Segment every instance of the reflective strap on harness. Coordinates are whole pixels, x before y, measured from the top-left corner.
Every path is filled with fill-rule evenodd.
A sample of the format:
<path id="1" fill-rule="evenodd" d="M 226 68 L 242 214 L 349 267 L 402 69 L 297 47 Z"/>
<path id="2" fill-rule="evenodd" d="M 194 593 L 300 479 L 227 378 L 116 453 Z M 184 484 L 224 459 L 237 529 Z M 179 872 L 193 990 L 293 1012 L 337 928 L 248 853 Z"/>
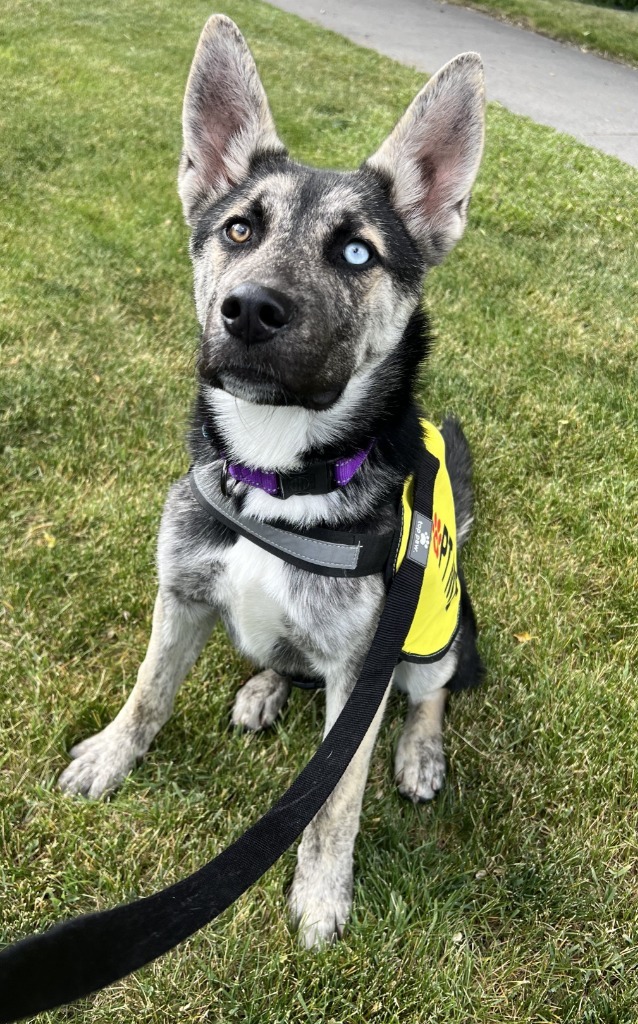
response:
<path id="1" fill-rule="evenodd" d="M 235 511 L 230 501 L 208 490 L 200 468 L 194 465 L 189 472 L 189 481 L 192 492 L 199 504 L 220 523 L 295 566 L 323 575 L 345 577 L 355 577 L 373 574 L 384 570 L 395 541 L 395 532 L 355 534 L 333 530 L 307 529 L 302 533 L 278 527 Z"/>
<path id="2" fill-rule="evenodd" d="M 0 953 L 0 1024 L 7 1024 L 83 997 L 125 976 L 162 955 L 223 912 L 283 854 L 318 813 L 342 777 L 365 736 L 386 693 L 417 606 L 424 572 L 422 560 L 413 560 L 409 551 L 390 585 L 382 615 L 358 679 L 343 710 L 311 760 L 277 803 L 233 844 L 191 876 L 154 895 L 108 910 L 75 918 L 15 944 Z M 425 517 L 432 519 L 433 489 L 439 461 L 424 450 L 417 470 L 414 507 Z"/>

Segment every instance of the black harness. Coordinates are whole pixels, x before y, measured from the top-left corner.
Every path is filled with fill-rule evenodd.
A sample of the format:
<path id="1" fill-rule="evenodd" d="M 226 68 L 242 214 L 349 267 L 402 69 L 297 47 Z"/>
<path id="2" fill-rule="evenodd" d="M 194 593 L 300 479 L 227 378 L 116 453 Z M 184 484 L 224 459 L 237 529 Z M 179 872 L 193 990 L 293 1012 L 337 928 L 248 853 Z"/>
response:
<path id="1" fill-rule="evenodd" d="M 317 574 L 336 577 L 360 577 L 385 571 L 390 556 L 398 541 L 398 532 L 394 530 L 376 533 L 353 533 L 321 528 L 306 528 L 302 532 L 276 526 L 236 512 L 227 500 L 207 491 L 199 467 L 192 466 L 188 475 L 191 491 L 201 507 L 221 524 L 289 563 Z"/>
<path id="2" fill-rule="evenodd" d="M 6 1024 L 65 1004 L 105 987 L 157 958 L 222 913 L 280 857 L 311 822 L 339 782 L 362 741 L 384 697 L 417 608 L 424 572 L 423 560 L 408 553 L 390 583 L 384 608 L 361 673 L 338 719 L 302 772 L 275 805 L 233 844 L 191 876 L 151 896 L 105 911 L 74 918 L 16 943 L 0 953 L 0 1024 Z M 417 469 L 414 506 L 423 520 L 432 520 L 434 483 L 439 462 L 424 449 Z M 357 548 L 356 537 L 344 543 Z"/>

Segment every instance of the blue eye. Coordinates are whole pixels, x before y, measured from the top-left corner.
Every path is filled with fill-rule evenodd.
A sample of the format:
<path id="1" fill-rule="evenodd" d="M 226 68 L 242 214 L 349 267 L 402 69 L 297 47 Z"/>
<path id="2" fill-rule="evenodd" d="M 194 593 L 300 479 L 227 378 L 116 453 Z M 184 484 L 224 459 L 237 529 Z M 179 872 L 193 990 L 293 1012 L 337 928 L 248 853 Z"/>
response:
<path id="1" fill-rule="evenodd" d="M 353 265 L 361 265 L 367 263 L 371 257 L 371 253 L 367 246 L 362 241 L 352 241 L 347 244 L 343 251 L 343 256 L 346 261 Z"/>

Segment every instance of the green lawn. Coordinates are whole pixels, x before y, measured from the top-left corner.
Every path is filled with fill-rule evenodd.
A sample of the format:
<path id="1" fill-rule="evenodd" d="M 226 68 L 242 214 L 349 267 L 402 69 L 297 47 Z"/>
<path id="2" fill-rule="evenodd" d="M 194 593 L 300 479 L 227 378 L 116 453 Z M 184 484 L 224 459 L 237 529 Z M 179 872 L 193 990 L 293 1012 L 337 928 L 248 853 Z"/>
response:
<path id="1" fill-rule="evenodd" d="M 495 106 L 489 109 L 487 147 L 465 240 L 427 285 L 439 341 L 422 389 L 429 416 L 459 412 L 474 447 L 478 496 L 477 529 L 466 559 L 489 677 L 484 689 L 453 702 L 448 723 L 449 784 L 435 804 L 414 808 L 395 795 L 390 760 L 404 714 L 400 699 L 392 701 L 372 768 L 358 844 L 354 919 L 341 944 L 314 955 L 299 950 L 285 920 L 285 892 L 295 864 L 292 851 L 230 911 L 171 955 L 77 1007 L 41 1019 L 98 1024 L 350 1022 L 574 1022 L 634 1024 L 638 1011 L 638 727 L 636 353 L 638 174 L 617 161 Z M 193 387 L 196 341 L 186 239 L 175 189 L 183 86 L 208 4 L 133 0 L 122 3 L 17 0 L 2 17 L 1 306 L 2 574 L 0 624 L 0 868 L 2 939 L 8 941 L 67 916 L 152 892 L 189 873 L 239 835 L 291 780 L 319 743 L 322 697 L 296 692 L 279 728 L 265 736 L 240 736 L 227 728 L 233 694 L 250 671 L 219 632 L 179 695 L 175 714 L 144 763 L 110 802 L 87 803 L 60 795 L 53 786 L 70 744 L 110 721 L 131 685 L 148 636 L 154 591 L 154 540 L 167 482 L 187 468 L 183 437 Z M 253 0 L 225 3 L 253 45 L 282 134 L 297 157 L 324 165 L 352 166 L 377 145 L 423 80 L 414 72 Z"/>
<path id="2" fill-rule="evenodd" d="M 556 39 L 575 44 L 583 49 L 595 51 L 605 56 L 638 66 L 638 3 L 635 11 L 597 5 L 596 0 L 447 0 L 451 2 L 484 11 Z"/>

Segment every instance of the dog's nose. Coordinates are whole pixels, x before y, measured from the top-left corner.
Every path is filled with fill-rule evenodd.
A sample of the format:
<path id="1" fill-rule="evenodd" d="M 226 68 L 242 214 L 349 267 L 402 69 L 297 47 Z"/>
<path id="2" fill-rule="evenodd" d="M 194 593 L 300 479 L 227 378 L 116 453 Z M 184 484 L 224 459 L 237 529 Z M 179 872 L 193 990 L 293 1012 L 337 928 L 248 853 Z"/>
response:
<path id="1" fill-rule="evenodd" d="M 247 346 L 270 340 L 274 335 L 291 321 L 294 315 L 294 305 L 288 296 L 276 290 L 251 282 L 246 282 L 233 289 L 221 304 L 221 315 L 227 330 L 234 336 L 242 339 Z"/>

